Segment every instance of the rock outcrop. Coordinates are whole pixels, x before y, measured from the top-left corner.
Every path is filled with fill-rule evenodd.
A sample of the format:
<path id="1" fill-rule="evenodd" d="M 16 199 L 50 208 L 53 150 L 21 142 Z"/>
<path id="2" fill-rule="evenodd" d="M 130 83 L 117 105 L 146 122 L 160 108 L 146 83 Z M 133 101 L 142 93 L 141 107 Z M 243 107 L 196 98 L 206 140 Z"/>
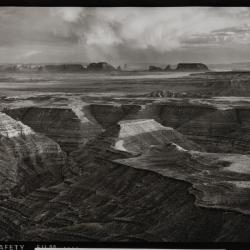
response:
<path id="1" fill-rule="evenodd" d="M 133 154 L 139 154 L 147 150 L 153 145 L 163 145 L 169 142 L 174 142 L 188 149 L 197 149 L 200 147 L 186 138 L 178 132 L 172 128 L 163 126 L 152 119 L 138 119 L 136 120 L 123 120 L 119 122 L 120 130 L 115 144 L 115 148 L 123 151 L 127 151 Z"/>
<path id="2" fill-rule="evenodd" d="M 52 139 L 60 145 L 65 152 L 70 152 L 77 149 L 79 145 L 84 144 L 89 140 L 94 138 L 98 134 L 102 132 L 102 127 L 92 118 L 87 115 L 88 111 L 87 110 L 83 111 L 84 107 L 72 106 L 71 108 L 41 107 L 33 107 L 21 108 L 5 110 L 6 113 L 15 119 L 22 121 L 25 124 L 31 127 L 35 131 L 43 134 Z"/>
<path id="3" fill-rule="evenodd" d="M 237 211 L 250 215 L 250 205 L 249 201 L 250 189 L 250 155 L 229 154 L 207 153 L 187 150 L 174 143 L 169 143 L 162 147 L 153 147 L 141 156 L 129 159 L 117 160 L 116 161 L 133 167 L 139 169 L 143 169 L 154 172 L 164 176 L 189 182 L 193 188 L 189 191 L 196 196 L 196 204 L 203 207 L 216 208 L 220 208 Z"/>
<path id="4" fill-rule="evenodd" d="M 5 114 L 0 113 L 0 183 L 1 195 L 7 194 L 11 192 L 14 194 L 21 195 L 31 191 L 41 186 L 63 181 L 64 175 L 66 157 L 57 143 L 44 136 L 35 133 L 32 129 L 18 121 L 15 120 Z"/>
<path id="5" fill-rule="evenodd" d="M 109 126 L 104 132 L 88 142 L 77 150 L 71 153 L 70 155 L 75 161 L 81 165 L 85 163 L 87 165 L 96 161 L 93 159 L 102 159 L 103 161 L 126 158 L 141 154 L 147 150 L 153 145 L 165 145 L 166 143 L 173 142 L 178 143 L 188 149 L 201 149 L 201 147 L 188 139 L 173 129 L 163 126 L 152 119 L 139 119 L 135 120 L 123 120 L 114 125 Z"/>
<path id="6" fill-rule="evenodd" d="M 107 128 L 116 124 L 121 120 L 124 119 L 133 114 L 135 114 L 141 109 L 141 105 L 131 104 L 118 105 L 110 104 L 106 104 L 100 103 L 102 104 L 91 104 L 89 108 L 90 110 L 91 115 L 95 118 L 98 123 L 102 125 L 102 127 Z"/>

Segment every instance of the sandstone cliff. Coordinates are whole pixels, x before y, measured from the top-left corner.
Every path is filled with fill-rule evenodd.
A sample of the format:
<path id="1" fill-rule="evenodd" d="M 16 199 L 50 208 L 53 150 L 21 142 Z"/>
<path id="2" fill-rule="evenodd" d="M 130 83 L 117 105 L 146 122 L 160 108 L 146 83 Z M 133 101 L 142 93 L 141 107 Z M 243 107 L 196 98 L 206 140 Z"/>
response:
<path id="1" fill-rule="evenodd" d="M 211 104 L 201 103 L 196 104 L 187 102 L 170 102 L 166 101 L 164 102 L 141 105 L 137 104 L 123 104 L 119 105 L 107 104 L 91 104 L 89 107 L 90 114 L 95 118 L 96 122 L 106 129 L 111 126 L 117 124 L 122 120 L 153 119 L 164 126 L 173 128 L 184 135 L 190 140 L 195 142 L 211 152 L 218 152 L 246 153 L 250 152 L 249 144 L 250 138 L 250 132 L 248 128 L 250 123 L 248 120 L 249 114 L 249 109 L 245 107 L 217 107 Z"/>
<path id="2" fill-rule="evenodd" d="M 84 116 L 89 112 L 87 110 L 83 111 L 83 105 L 80 107 L 74 105 L 68 108 L 44 107 L 33 107 L 21 108 L 6 110 L 5 112 L 12 117 L 21 121 L 25 124 L 31 127 L 34 131 L 42 133 L 57 142 L 61 146 L 64 151 L 69 152 L 77 149 L 79 145 L 84 144 L 90 139 L 94 138 L 97 134 L 102 131 L 102 127 L 90 119 L 92 118 Z"/>
<path id="3" fill-rule="evenodd" d="M 0 165 L 0 180 L 1 194 L 12 192 L 11 193 L 20 195 L 31 191 L 40 186 L 51 184 L 62 181 L 64 175 L 66 156 L 60 148 L 58 144 L 48 138 L 36 133 L 27 126 L 18 121 L 15 120 L 5 114 L 0 113 Z"/>
<path id="4" fill-rule="evenodd" d="M 185 138 L 185 137 L 172 128 L 163 126 L 152 119 L 139 119 L 135 120 L 123 120 L 119 122 L 120 130 L 115 144 L 115 148 L 123 151 L 127 151 L 133 154 L 134 153 L 138 154 L 143 152 L 148 149 L 153 145 L 163 145 L 171 141 L 177 143 L 182 146 L 188 149 L 198 149 L 199 146 Z"/>

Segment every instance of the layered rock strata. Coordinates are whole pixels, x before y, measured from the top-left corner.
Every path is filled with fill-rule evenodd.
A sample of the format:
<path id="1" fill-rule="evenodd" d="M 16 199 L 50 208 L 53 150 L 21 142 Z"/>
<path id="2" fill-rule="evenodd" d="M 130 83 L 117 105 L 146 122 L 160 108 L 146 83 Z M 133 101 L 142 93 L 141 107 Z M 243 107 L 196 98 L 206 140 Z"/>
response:
<path id="1" fill-rule="evenodd" d="M 70 152 L 77 149 L 79 145 L 84 144 L 89 140 L 95 137 L 98 133 L 102 132 L 101 126 L 97 124 L 94 120 L 85 115 L 85 114 L 89 113 L 82 110 L 84 106 L 78 107 L 73 105 L 71 108 L 39 107 L 33 107 L 21 108 L 6 110 L 5 112 L 12 117 L 21 121 L 31 127 L 34 131 L 42 133 L 57 142 L 62 148 L 66 152 Z"/>
<path id="2" fill-rule="evenodd" d="M 15 120 L 5 114 L 0 113 L 0 186 L 2 195 L 6 195 L 10 193 L 20 195 L 31 191 L 40 186 L 51 184 L 62 181 L 64 176 L 66 157 L 57 143 L 44 136 L 35 133 L 32 129 L 18 121 Z"/>
<path id="3" fill-rule="evenodd" d="M 0 234 L 3 239 L 17 237 L 22 240 L 59 241 L 103 241 L 130 241 L 134 242 L 141 241 L 191 242 L 204 241 L 248 241 L 250 220 L 249 216 L 237 212 L 214 209 L 202 208 L 195 205 L 193 195 L 188 192 L 192 185 L 187 182 L 180 181 L 173 178 L 169 178 L 151 170 L 131 167 L 125 162 L 114 163 L 98 159 L 89 167 L 84 162 L 82 175 L 68 180 L 60 184 L 44 189 L 39 189 L 29 195 L 22 200 L 0 202 L 0 209 L 1 215 L 5 213 L 4 208 L 15 205 L 17 211 L 11 210 L 14 217 L 18 217 L 23 229 L 14 235 L 14 231 L 8 230 Z M 27 216 L 28 220 L 20 216 L 19 214 Z"/>
<path id="4" fill-rule="evenodd" d="M 1 129 L 5 147 L 1 155 L 4 173 L 3 181 L 8 173 L 11 177 L 11 182 L 3 183 L 5 191 L 0 202 L 0 240 L 79 241 L 172 241 L 176 242 L 189 241 L 248 241 L 250 232 L 249 201 L 249 155 L 208 153 L 200 152 L 201 148 L 179 132 L 184 131 L 188 137 L 198 141 L 196 135 L 203 139 L 202 145 L 209 149 L 208 139 L 214 142 L 217 135 L 229 136 L 234 135 L 238 142 L 247 138 L 248 130 L 248 110 L 240 108 L 221 109 L 213 105 L 200 105 L 173 103 L 135 104 L 94 104 L 86 105 L 75 100 L 66 107 L 42 107 L 6 110 L 6 112 L 20 121 L 15 120 L 4 114 L 2 120 L 6 120 Z M 71 135 L 66 133 L 65 141 L 56 139 L 64 134 L 64 130 L 73 133 L 74 146 L 67 147 L 66 140 Z M 57 143 L 37 133 L 38 129 L 60 143 L 68 153 L 67 157 L 61 150 Z M 224 143 L 220 151 L 229 150 Z M 12 156 L 15 150 L 22 153 Z M 8 149 L 16 145 L 14 151 Z M 9 158 L 13 161 L 10 168 Z M 59 155 L 65 160 L 59 160 Z M 15 172 L 15 166 L 20 170 Z M 10 170 L 7 174 L 7 165 Z M 56 149 L 52 150 L 52 144 Z"/>
<path id="5" fill-rule="evenodd" d="M 211 152 L 246 153 L 250 152 L 250 132 L 249 127 L 250 123 L 248 117 L 250 113 L 248 107 L 216 107 L 215 105 L 202 103 L 194 104 L 179 102 L 160 102 L 162 103 L 157 103 L 141 105 L 130 104 L 122 105 L 116 105 L 110 104 L 106 105 L 100 104 L 94 104 L 90 105 L 90 112 L 97 122 L 105 128 L 107 128 L 116 124 L 123 120 L 152 119 L 165 126 L 174 128 L 189 139 L 204 147 L 207 150 Z"/>
<path id="6" fill-rule="evenodd" d="M 250 205 L 249 201 L 250 189 L 250 155 L 229 154 L 207 153 L 196 151 L 189 151 L 174 143 L 170 143 L 162 147 L 157 146 L 152 148 L 147 152 L 141 156 L 133 158 L 115 161 L 139 169 L 143 169 L 154 172 L 164 176 L 189 182 L 192 186 L 191 192 L 196 196 L 196 204 L 200 206 L 212 208 L 220 208 L 238 211 L 246 214 L 250 214 Z"/>
<path id="7" fill-rule="evenodd" d="M 187 139 L 182 135 L 178 132 L 172 128 L 163 126 L 152 119 L 139 119 L 135 120 L 123 120 L 119 122 L 120 130 L 115 144 L 115 148 L 120 150 L 138 154 L 143 152 L 153 145 L 163 145 L 171 141 L 179 144 L 188 149 L 198 149 L 199 146 Z"/>
<path id="8" fill-rule="evenodd" d="M 211 106 L 197 105 L 167 105 L 162 108 L 161 115 L 162 124 L 175 128 L 190 139 L 204 146 L 208 151 L 213 152 L 219 151 L 224 152 L 246 153 L 250 152 L 249 143 L 250 134 L 249 125 L 249 115 L 250 113 L 248 108 L 242 108 L 238 107 L 234 108 L 219 109 Z"/>

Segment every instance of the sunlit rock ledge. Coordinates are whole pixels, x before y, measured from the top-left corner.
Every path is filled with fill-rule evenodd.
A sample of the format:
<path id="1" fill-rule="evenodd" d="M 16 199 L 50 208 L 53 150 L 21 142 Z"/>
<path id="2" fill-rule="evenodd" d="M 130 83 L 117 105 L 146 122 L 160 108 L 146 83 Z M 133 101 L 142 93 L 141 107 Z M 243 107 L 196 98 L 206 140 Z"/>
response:
<path id="1" fill-rule="evenodd" d="M 154 172 L 163 176 L 185 181 L 192 185 L 191 193 L 195 195 L 196 199 L 195 203 L 199 206 L 212 208 L 216 208 L 237 211 L 246 214 L 250 214 L 250 155 L 249 155 L 214 153 L 208 153 L 191 150 L 187 150 L 180 146 L 174 143 L 167 143 L 163 146 L 151 146 L 150 149 L 140 156 L 127 159 L 116 160 L 114 161 L 137 169 L 141 169 Z"/>

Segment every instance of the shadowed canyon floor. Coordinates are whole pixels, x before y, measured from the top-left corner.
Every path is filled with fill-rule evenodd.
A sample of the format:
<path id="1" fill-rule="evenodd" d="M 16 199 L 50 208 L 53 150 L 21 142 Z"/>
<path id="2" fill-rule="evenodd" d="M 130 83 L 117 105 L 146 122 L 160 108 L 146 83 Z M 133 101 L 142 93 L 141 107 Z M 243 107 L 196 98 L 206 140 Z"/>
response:
<path id="1" fill-rule="evenodd" d="M 15 88 L 11 90 L 5 86 L 0 102 L 0 240 L 9 240 L 126 241 L 248 241 L 250 233 L 250 98 L 248 94 L 248 81 L 250 74 L 237 72 L 209 72 L 174 78 L 153 78 L 128 79 L 109 75 L 102 81 L 96 78 L 88 83 L 92 89 L 97 88 L 96 93 L 86 91 L 85 81 L 72 84 L 73 91 L 67 91 L 66 82 L 60 83 L 62 76 L 57 82 L 43 88 L 39 82 L 35 92 L 29 92 L 36 87 Z M 73 79 L 72 75 L 66 74 L 64 80 Z M 112 76 L 118 78 L 105 86 Z M 128 85 L 129 91 L 120 88 L 122 81 L 124 89 Z M 136 84 L 137 91 L 131 95 Z M 110 93 L 110 86 L 116 90 Z M 143 91 L 139 92 L 138 85 Z"/>

